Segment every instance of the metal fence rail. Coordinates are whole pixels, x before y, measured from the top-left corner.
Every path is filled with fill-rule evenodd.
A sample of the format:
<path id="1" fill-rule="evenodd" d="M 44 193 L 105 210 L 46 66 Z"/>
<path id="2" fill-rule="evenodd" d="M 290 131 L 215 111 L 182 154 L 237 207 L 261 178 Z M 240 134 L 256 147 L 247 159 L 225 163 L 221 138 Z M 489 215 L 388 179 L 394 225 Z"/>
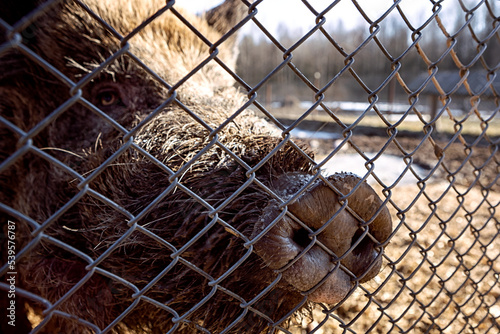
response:
<path id="1" fill-rule="evenodd" d="M 33 44 L 41 42 L 36 29 L 46 29 L 48 18 L 63 1 L 45 1 L 30 12 L 0 11 L 0 31 L 0 99 L 0 132 L 2 142 L 0 176 L 2 186 L 0 207 L 3 231 L 0 289 L 9 294 L 2 314 L 13 299 L 19 328 L 25 303 L 34 333 L 51 330 L 58 319 L 89 332 L 123 332 L 142 309 L 161 314 L 169 320 L 163 331 L 182 333 L 190 326 L 200 332 L 255 331 L 254 323 L 266 323 L 265 333 L 498 333 L 500 329 L 500 213 L 499 96 L 500 4 L 493 0 L 421 1 L 421 15 L 411 13 L 408 1 L 383 2 L 374 14 L 368 1 L 342 0 L 328 3 L 305 0 L 281 4 L 283 16 L 296 5 L 312 23 L 299 34 L 276 34 L 262 19 L 271 0 L 241 1 L 247 11 L 216 41 L 173 1 L 168 1 L 138 20 L 125 36 L 84 2 L 72 1 L 92 22 L 92 29 L 106 31 L 110 42 L 98 62 L 79 67 L 63 55 L 57 64 Z M 272 312 L 282 296 L 272 297 L 282 275 L 251 297 L 226 285 L 255 254 L 258 241 L 267 231 L 253 237 L 227 219 L 234 203 L 244 200 L 252 188 L 281 203 L 281 217 L 293 215 L 285 209 L 291 200 L 276 193 L 258 177 L 260 171 L 286 149 L 289 155 L 306 160 L 313 178 L 307 187 L 296 189 L 296 199 L 320 180 L 328 183 L 327 175 L 340 170 L 353 171 L 374 188 L 393 218 L 393 231 L 384 249 L 382 270 L 373 280 L 362 283 L 351 273 L 356 286 L 338 304 L 315 304 L 302 309 L 306 299 L 297 301 L 283 317 L 276 319 Z M 148 116 L 128 125 L 84 94 L 86 89 L 124 56 L 168 96 L 150 108 Z M 165 15 L 171 15 L 206 51 L 193 66 L 170 78 L 138 55 L 132 45 L 141 33 Z M 235 104 L 220 123 L 212 120 L 185 97 L 200 74 L 213 68 L 222 69 L 246 99 Z M 54 146 L 57 126 L 78 120 L 91 125 L 74 128 L 91 132 L 92 124 L 81 117 L 92 114 L 115 133 L 120 142 L 98 138 L 86 147 L 90 155 L 102 150 L 102 161 L 87 170 L 56 152 L 68 149 Z M 126 182 L 137 175 L 122 167 L 139 156 L 150 165 L 152 187 L 159 192 L 141 193 L 141 204 L 113 199 L 102 184 L 108 172 L 127 171 L 108 182 Z M 241 129 L 231 130 L 233 121 L 247 117 L 258 122 L 248 109 L 266 118 L 278 139 L 259 161 L 249 161 L 239 150 Z M 210 172 L 228 161 L 243 170 L 244 182 L 215 194 L 199 194 L 188 176 L 193 170 Z M 163 139 L 143 134 L 161 122 L 173 109 L 177 118 L 189 119 L 199 138 L 180 137 L 174 146 L 177 154 L 164 160 L 156 146 Z M 214 277 L 196 258 L 195 248 L 217 233 L 239 240 L 229 246 L 240 249 L 236 258 L 219 257 L 228 265 Z M 44 262 L 35 256 L 44 252 L 62 261 L 75 258 L 83 265 L 69 268 L 78 273 L 59 284 L 62 292 L 51 290 L 38 270 Z M 186 215 L 197 210 L 190 219 L 200 226 L 172 233 L 191 236 L 181 244 L 149 226 L 160 219 L 153 211 L 160 206 L 164 215 Z M 104 225 L 111 211 L 127 222 L 115 227 L 115 236 L 89 248 L 79 247 L 109 232 L 88 224 L 86 232 L 72 225 L 70 219 L 92 220 L 79 208 L 92 206 Z M 40 87 L 53 81 L 66 89 L 40 100 L 41 111 L 51 100 L 64 99 L 56 108 L 40 117 L 33 106 L 22 107 L 10 101 L 25 101 L 26 87 Z M 180 314 L 175 295 L 162 295 L 154 289 L 173 273 L 180 275 L 179 296 L 193 285 L 204 286 L 200 300 L 182 301 L 189 311 Z M 241 38 L 240 59 L 235 72 L 224 57 L 222 50 L 240 29 L 250 26 L 257 39 Z M 335 18 L 346 3 L 356 11 L 361 25 L 344 34 L 334 27 Z M 103 280 L 112 285 L 110 294 L 127 301 L 110 322 L 95 320 L 106 312 Z M 62 195 L 57 191 L 59 184 L 37 170 L 41 166 L 71 181 L 71 193 Z M 9 86 L 10 74 L 20 64 L 28 64 L 23 79 L 31 84 L 14 89 Z M 211 300 L 226 300 L 238 310 L 237 314 L 210 313 Z M 128 254 L 148 243 L 157 245 L 157 251 L 140 254 L 140 261 L 127 262 Z M 179 212 L 168 211 L 164 200 L 174 198 L 187 204 Z M 310 132 L 302 139 L 317 151 L 315 159 L 296 136 L 298 128 Z M 273 103 L 299 91 L 299 103 Z M 206 167 L 204 157 L 213 154 L 225 158 Z M 81 70 L 81 76 L 72 77 L 59 64 Z M 23 285 L 23 280 L 40 281 L 40 291 Z M 79 230 L 81 245 L 63 237 Z M 152 271 L 143 281 L 130 281 L 140 271 Z M 159 269 L 154 260 L 164 252 L 167 259 Z M 369 223 L 364 223 L 364 236 L 374 239 Z M 75 132 L 75 146 L 89 138 Z M 323 246 L 312 229 L 309 236 L 315 245 Z M 53 197 L 66 198 L 63 206 L 48 201 Z M 85 291 L 89 295 L 85 303 L 76 299 Z M 252 60 L 252 49 L 266 53 Z M 54 45 L 71 42 L 53 37 Z M 75 113 L 77 105 L 89 113 Z M 239 139 L 227 140 L 228 132 Z M 327 132 L 326 140 L 316 135 Z M 56 193 L 44 193 L 43 186 Z M 219 321 L 219 328 L 207 325 Z M 86 317 L 79 308 L 88 308 Z M 85 38 L 92 40 L 90 28 Z M 46 216 L 33 214 L 44 210 Z"/>

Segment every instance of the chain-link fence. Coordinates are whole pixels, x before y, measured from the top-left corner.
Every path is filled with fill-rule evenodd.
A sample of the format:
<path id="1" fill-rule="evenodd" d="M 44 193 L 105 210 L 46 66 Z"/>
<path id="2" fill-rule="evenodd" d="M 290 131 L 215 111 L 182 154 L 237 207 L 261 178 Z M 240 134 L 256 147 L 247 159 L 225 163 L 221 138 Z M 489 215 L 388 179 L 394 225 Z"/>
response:
<path id="1" fill-rule="evenodd" d="M 287 2 L 230 0 L 198 17 L 188 13 L 173 1 L 96 1 L 5 1 L 0 8 L 0 90 L 2 253 L 2 330 L 11 332 L 234 333 L 500 333 L 499 203 L 500 195 L 499 40 L 500 4 L 496 0 L 388 1 L 373 2 L 352 0 Z M 277 31 L 265 20 L 300 12 L 302 30 Z M 350 29 L 338 24 L 340 19 L 358 22 Z M 239 43 L 238 62 L 233 51 Z M 247 36 L 236 35 L 245 28 Z"/>

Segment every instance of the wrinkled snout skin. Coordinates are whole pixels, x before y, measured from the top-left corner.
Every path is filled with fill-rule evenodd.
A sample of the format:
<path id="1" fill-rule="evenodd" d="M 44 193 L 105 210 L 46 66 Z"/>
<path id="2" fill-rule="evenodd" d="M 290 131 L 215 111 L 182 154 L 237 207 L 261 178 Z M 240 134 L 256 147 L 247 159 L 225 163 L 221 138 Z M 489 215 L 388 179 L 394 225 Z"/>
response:
<path id="1" fill-rule="evenodd" d="M 116 0 L 87 0 L 84 7 L 71 1 L 54 2 L 32 20 L 31 34 L 21 33 L 22 48 L 10 32 L 0 27 L 0 46 L 8 45 L 0 54 L 0 115 L 9 122 L 0 122 L 0 163 L 8 162 L 0 174 L 1 203 L 10 210 L 2 210 L 2 221 L 15 221 L 18 252 L 19 289 L 28 293 L 19 295 L 18 320 L 29 326 L 23 304 L 29 305 L 29 312 L 42 320 L 37 333 L 96 333 L 96 329 L 119 333 L 196 333 L 200 332 L 267 333 L 275 322 L 283 322 L 286 315 L 310 302 L 333 304 L 343 301 L 357 282 L 365 282 L 376 276 L 381 269 L 383 250 L 393 230 L 390 215 L 383 201 L 370 186 L 351 173 L 340 173 L 320 179 L 313 169 L 311 148 L 298 141 L 284 143 L 277 127 L 241 108 L 249 99 L 226 69 L 235 70 L 237 56 L 236 35 L 222 37 L 246 16 L 249 8 L 240 1 L 229 0 L 201 16 L 189 15 L 175 5 L 140 30 L 135 29 L 164 6 L 165 1 Z M 33 9 L 22 2 L 9 2 L 2 9 L 0 18 L 12 25 Z M 217 58 L 207 61 L 212 49 L 199 35 L 217 45 Z M 113 32 L 88 13 L 88 9 L 110 25 Z M 192 23 L 198 35 L 183 23 L 179 16 Z M 206 65 L 191 74 L 204 61 Z M 125 46 L 121 37 L 129 36 Z M 45 1 L 31 1 L 34 6 Z"/>
<path id="2" fill-rule="evenodd" d="M 298 290 L 307 293 L 309 301 L 333 304 L 341 301 L 351 289 L 355 279 L 361 282 L 370 280 L 378 274 L 382 263 L 382 245 L 392 233 L 392 224 L 389 212 L 373 189 L 353 174 L 340 173 L 328 177 L 328 183 L 315 182 L 301 195 L 287 206 L 291 216 L 285 215 L 282 219 L 277 219 L 281 211 L 277 202 L 271 203 L 265 210 L 260 220 L 255 226 L 254 236 L 258 237 L 264 231 L 268 230 L 256 244 L 256 252 L 271 269 L 281 271 L 285 280 Z M 290 197 L 290 187 L 294 190 L 310 182 L 313 178 L 300 174 L 285 174 L 278 179 L 275 190 L 285 198 Z M 346 207 L 339 200 L 339 195 L 348 195 Z M 362 221 L 354 217 L 347 208 L 351 209 Z M 363 230 L 361 222 L 369 222 Z"/>

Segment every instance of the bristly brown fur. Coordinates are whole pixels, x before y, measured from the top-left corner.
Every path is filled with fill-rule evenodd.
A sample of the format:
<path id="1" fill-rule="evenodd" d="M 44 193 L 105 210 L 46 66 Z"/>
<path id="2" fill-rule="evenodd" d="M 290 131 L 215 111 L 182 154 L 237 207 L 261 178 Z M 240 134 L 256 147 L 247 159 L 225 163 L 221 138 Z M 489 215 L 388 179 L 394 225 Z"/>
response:
<path id="1" fill-rule="evenodd" d="M 136 292 L 131 286 L 110 277 L 110 272 L 141 290 L 170 265 L 174 266 L 144 293 L 145 298 L 114 327 L 114 332 L 163 333 L 174 327 L 172 309 L 181 317 L 209 294 L 215 294 L 179 325 L 178 333 L 194 333 L 197 326 L 213 332 L 221 331 L 243 314 L 240 304 L 255 297 L 276 277 L 255 254 L 251 254 L 215 288 L 209 285 L 209 279 L 193 269 L 195 265 L 215 280 L 248 254 L 244 241 L 224 226 L 224 222 L 248 238 L 270 197 L 255 181 L 215 216 L 210 215 L 210 210 L 179 188 L 172 190 L 136 223 L 139 227 L 118 247 L 95 268 L 89 268 L 86 259 L 62 248 L 45 236 L 19 263 L 20 287 L 55 303 L 86 276 L 86 282 L 59 306 L 58 310 L 90 322 L 103 330 L 133 304 Z M 248 181 L 247 170 L 219 146 L 224 146 L 252 168 L 277 146 L 281 139 L 271 136 L 268 128 L 255 125 L 255 117 L 243 113 L 218 134 L 218 142 L 187 169 L 178 181 L 215 209 Z M 71 2 L 63 2 L 35 21 L 36 36 L 25 44 L 76 83 L 119 48 L 120 42 L 79 6 Z M 121 147 L 123 135 L 79 101 L 72 106 L 33 138 L 33 144 L 86 178 Z M 11 50 L 0 59 L 0 114 L 24 131 L 28 131 L 70 97 L 70 89 L 57 78 L 15 50 Z M 80 181 L 53 163 L 33 153 L 27 153 L 0 177 L 2 202 L 41 224 L 82 191 L 77 187 Z M 165 13 L 129 41 L 131 52 L 167 82 L 174 84 L 209 56 L 209 47 L 171 13 Z M 129 230 L 129 216 L 87 192 L 44 230 L 45 235 L 64 242 L 92 259 L 98 258 Z M 115 203 L 133 215 L 138 215 L 170 185 L 170 174 L 132 146 L 110 164 L 90 184 L 88 188 Z M 103 110 L 124 128 L 131 129 L 168 97 L 168 90 L 157 82 L 127 55 L 122 55 L 103 70 L 100 75 L 82 88 L 83 97 L 96 105 L 96 93 L 102 85 L 112 84 L 127 98 L 126 105 Z M 172 103 L 157 117 L 141 129 L 134 138 L 135 143 L 175 172 L 210 143 L 209 131 Z M 219 65 L 212 61 L 177 90 L 182 102 L 214 129 L 243 104 L 245 97 L 234 88 L 231 78 Z M 117 1 L 90 0 L 85 3 L 123 36 L 130 32 L 165 3 L 160 1 Z M 310 161 L 288 143 L 256 172 L 256 178 L 268 187 L 277 175 L 293 171 L 310 172 Z M 277 321 L 303 302 L 303 296 L 282 282 L 252 307 L 267 315 L 273 321 Z M 221 24 L 216 11 L 207 14 L 208 22 L 191 15 L 189 19 L 207 39 L 215 43 L 228 27 Z M 93 332 L 88 327 L 56 314 L 41 331 L 46 332 Z M 266 330 L 269 321 L 251 311 L 231 329 L 235 333 L 255 333 Z M 15 151 L 19 136 L 3 126 L 1 130 L 0 158 L 4 161 Z M 235 65 L 234 40 L 221 45 L 218 57 L 231 68 Z M 172 258 L 173 246 L 178 250 L 214 220 L 219 220 L 178 257 Z M 19 245 L 26 245 L 34 228 L 27 223 L 19 221 Z M 156 241 L 142 231 L 148 231 L 168 242 L 171 246 Z M 166 306 L 162 309 L 149 303 L 151 299 Z"/>
<path id="2" fill-rule="evenodd" d="M 313 176 L 312 152 L 302 144 L 280 136 L 269 123 L 242 109 L 249 99 L 234 86 L 233 74 L 236 56 L 233 28 L 245 14 L 246 6 L 238 0 L 229 0 L 198 18 L 175 7 L 167 9 L 160 0 L 86 0 L 84 5 L 68 0 L 50 2 L 45 11 L 33 16 L 29 31 L 1 33 L 0 76 L 0 166 L 6 166 L 0 174 L 2 219 L 16 221 L 18 291 L 27 291 L 19 301 L 43 318 L 36 332 L 47 333 L 63 332 L 194 333 L 200 332 L 259 333 L 272 331 L 298 310 L 307 310 L 308 301 L 333 304 L 343 301 L 358 282 L 368 281 L 377 275 L 382 263 L 381 249 L 392 232 L 390 213 L 371 187 L 353 174 L 341 173 L 330 176 L 323 182 Z M 1 7 L 0 17 L 9 12 L 7 23 L 24 11 L 30 12 L 38 1 L 22 0 Z M 360 232 L 360 221 L 369 222 L 370 239 Z M 18 313 L 20 322 L 26 329 L 31 326 L 22 308 Z M 341 195 L 348 196 L 347 209 L 339 201 Z M 1 249 L 2 261 L 6 261 L 5 249 Z M 321 230 L 313 239 L 308 233 Z M 17 45 L 21 36 L 23 47 Z M 6 299 L 0 299 L 2 309 Z"/>

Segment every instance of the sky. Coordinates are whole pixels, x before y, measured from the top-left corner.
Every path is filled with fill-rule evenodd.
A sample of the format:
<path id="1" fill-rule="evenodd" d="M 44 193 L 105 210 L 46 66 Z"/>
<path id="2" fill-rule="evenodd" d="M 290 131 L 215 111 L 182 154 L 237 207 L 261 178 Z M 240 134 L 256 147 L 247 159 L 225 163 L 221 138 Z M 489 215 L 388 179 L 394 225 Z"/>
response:
<path id="1" fill-rule="evenodd" d="M 286 26 L 289 30 L 293 31 L 300 30 L 304 32 L 313 27 L 315 23 L 315 17 L 301 0 L 265 0 L 257 6 L 258 12 L 257 17 L 264 26 L 273 33 L 277 33 L 280 25 Z M 327 15 L 327 24 L 338 25 L 342 25 L 347 31 L 365 22 L 362 16 L 351 0 L 340 0 Z M 419 26 L 425 22 L 426 18 L 432 14 L 432 2 L 429 0 L 402 0 L 400 6 L 410 21 L 415 26 Z M 360 7 L 364 10 L 371 20 L 375 20 L 394 4 L 394 0 L 356 0 Z M 207 9 L 214 7 L 222 2 L 221 0 L 177 0 L 176 4 L 181 6 L 192 12 L 199 13 Z M 322 11 L 335 1 L 329 0 L 308 0 L 308 3 L 312 5 L 318 12 Z M 444 7 L 443 12 L 446 10 L 455 10 L 458 5 L 458 1 L 444 1 L 442 6 L 454 6 L 454 8 L 450 7 Z M 253 24 L 245 26 L 244 33 L 252 32 Z M 464 0 L 465 4 L 473 5 L 479 0 Z M 396 10 L 393 14 L 397 15 Z"/>
<path id="2" fill-rule="evenodd" d="M 284 24 L 290 29 L 295 29 L 300 28 L 304 30 L 312 27 L 315 22 L 315 18 L 308 8 L 303 4 L 301 0 L 265 0 L 257 6 L 258 11 L 257 18 L 271 31 L 276 32 L 280 24 Z M 341 0 L 329 14 L 329 20 L 336 21 L 341 21 L 347 29 L 353 28 L 357 24 L 361 17 L 351 1 Z M 177 0 L 176 3 L 193 12 L 202 12 L 223 2 L 219 0 Z M 357 1 L 365 9 L 374 16 L 384 11 L 393 4 L 393 0 L 377 0 Z M 334 1 L 328 0 L 309 0 L 308 2 L 319 12 L 328 6 Z M 408 3 L 416 3 L 412 0 Z"/>

